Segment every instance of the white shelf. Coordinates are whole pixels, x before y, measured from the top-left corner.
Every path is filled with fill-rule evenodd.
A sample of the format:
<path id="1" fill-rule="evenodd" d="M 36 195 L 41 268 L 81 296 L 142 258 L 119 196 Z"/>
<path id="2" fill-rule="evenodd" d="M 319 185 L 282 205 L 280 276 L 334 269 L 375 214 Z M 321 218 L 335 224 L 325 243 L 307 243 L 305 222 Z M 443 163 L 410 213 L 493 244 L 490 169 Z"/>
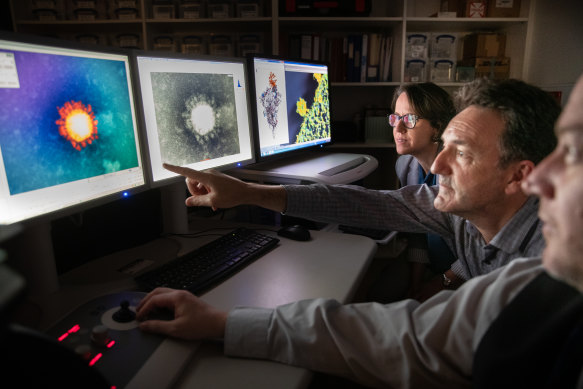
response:
<path id="1" fill-rule="evenodd" d="M 150 11 L 152 0 L 138 0 L 139 17 L 134 20 L 106 20 L 84 21 L 61 20 L 42 22 L 25 19 L 27 2 L 11 0 L 12 12 L 16 31 L 70 35 L 89 32 L 105 34 L 132 33 L 141 35 L 140 48 L 152 49 L 152 38 L 158 35 L 174 34 L 178 37 L 189 35 L 199 35 L 207 38 L 214 34 L 229 34 L 236 38 L 241 35 L 255 33 L 261 36 L 265 53 L 281 54 L 280 42 L 288 35 L 306 33 L 334 36 L 345 36 L 349 34 L 382 33 L 391 35 L 394 39 L 391 63 L 392 71 L 391 81 L 385 82 L 332 82 L 331 86 L 335 88 L 334 111 L 340 114 L 339 120 L 349 120 L 357 112 L 370 105 L 389 107 L 393 89 L 404 82 L 406 34 L 410 32 L 452 32 L 462 34 L 484 31 L 499 31 L 507 34 L 506 55 L 511 58 L 511 78 L 523 78 L 527 71 L 526 59 L 532 46 L 530 42 L 535 0 L 522 0 L 521 17 L 505 18 L 442 18 L 425 16 L 437 14 L 441 0 L 372 0 L 372 10 L 368 17 L 279 16 L 279 0 L 262 0 L 263 11 L 260 17 L 244 18 L 233 17 L 218 19 L 207 18 L 193 19 L 168 18 L 154 20 Z M 458 88 L 460 83 L 439 83 L 445 88 Z"/>

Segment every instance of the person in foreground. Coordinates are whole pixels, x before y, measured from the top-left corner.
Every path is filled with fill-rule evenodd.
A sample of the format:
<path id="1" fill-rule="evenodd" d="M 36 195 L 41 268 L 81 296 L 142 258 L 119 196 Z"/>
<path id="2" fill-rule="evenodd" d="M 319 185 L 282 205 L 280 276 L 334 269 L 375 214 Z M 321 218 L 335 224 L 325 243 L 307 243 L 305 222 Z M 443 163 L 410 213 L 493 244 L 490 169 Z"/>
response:
<path id="1" fill-rule="evenodd" d="M 583 362 L 583 179 L 583 76 L 577 83 L 569 101 L 556 126 L 559 142 L 555 150 L 536 167 L 522 186 L 526 193 L 537 196 L 540 200 L 539 214 L 547 244 L 541 257 L 519 258 L 488 274 L 471 279 L 457 290 L 442 291 L 423 303 L 407 300 L 386 305 L 367 303 L 342 305 L 333 300 L 321 299 L 301 301 L 271 309 L 259 308 L 234 308 L 228 313 L 215 309 L 188 292 L 158 288 L 146 296 L 137 308 L 138 318 L 144 319 L 150 311 L 161 307 L 174 310 L 175 318 L 171 322 L 143 321 L 139 326 L 144 330 L 189 339 L 224 338 L 224 353 L 230 356 L 268 359 L 345 377 L 367 386 L 402 388 L 456 388 L 473 386 L 478 388 L 523 387 L 573 388 L 582 386 L 581 375 Z"/>

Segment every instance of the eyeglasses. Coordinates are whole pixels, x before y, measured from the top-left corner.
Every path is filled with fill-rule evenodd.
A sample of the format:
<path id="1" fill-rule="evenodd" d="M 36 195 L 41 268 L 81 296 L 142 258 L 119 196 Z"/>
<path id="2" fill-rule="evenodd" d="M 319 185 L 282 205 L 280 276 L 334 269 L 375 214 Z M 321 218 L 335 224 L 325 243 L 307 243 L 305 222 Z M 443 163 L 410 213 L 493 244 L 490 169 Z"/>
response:
<path id="1" fill-rule="evenodd" d="M 412 129 L 416 126 L 417 120 L 422 119 L 422 118 L 414 114 L 409 113 L 401 116 L 400 116 L 396 114 L 388 114 L 387 116 L 388 122 L 391 127 L 396 127 L 398 123 L 399 120 L 402 120 L 404 125 L 407 129 Z"/>

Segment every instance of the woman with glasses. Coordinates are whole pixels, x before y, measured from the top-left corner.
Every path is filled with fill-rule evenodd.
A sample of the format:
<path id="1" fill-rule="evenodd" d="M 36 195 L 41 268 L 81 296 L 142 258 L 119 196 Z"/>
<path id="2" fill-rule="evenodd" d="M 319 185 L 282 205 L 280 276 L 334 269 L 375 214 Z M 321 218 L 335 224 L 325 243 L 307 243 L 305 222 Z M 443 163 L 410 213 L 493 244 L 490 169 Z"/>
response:
<path id="1" fill-rule="evenodd" d="M 431 173 L 430 168 L 437 154 L 442 147 L 441 136 L 447 125 L 456 112 L 452 98 L 445 90 L 433 83 L 415 83 L 402 86 L 395 90 L 392 103 L 392 113 L 387 115 L 389 124 L 393 129 L 393 135 L 399 157 L 395 167 L 401 186 L 419 184 L 438 185 L 437 176 Z M 421 287 L 423 277 L 428 267 L 433 273 L 442 274 L 448 269 L 455 259 L 451 251 L 439 236 L 431 234 L 407 234 L 408 245 L 406 255 L 410 265 L 411 274 L 408 297 L 425 298 L 416 295 Z"/>

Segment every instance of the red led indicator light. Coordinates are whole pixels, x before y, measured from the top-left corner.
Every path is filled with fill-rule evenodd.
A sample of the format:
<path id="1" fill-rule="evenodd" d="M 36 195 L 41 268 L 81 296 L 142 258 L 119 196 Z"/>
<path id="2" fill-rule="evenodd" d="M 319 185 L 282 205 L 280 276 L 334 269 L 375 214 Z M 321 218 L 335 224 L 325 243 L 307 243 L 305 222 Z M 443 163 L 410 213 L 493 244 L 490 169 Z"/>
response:
<path id="1" fill-rule="evenodd" d="M 77 332 L 80 330 L 80 326 L 77 324 L 75 325 L 65 333 L 59 337 L 58 338 L 58 342 L 62 341 L 67 338 L 70 334 Z"/>
<path id="2" fill-rule="evenodd" d="M 106 348 L 111 348 L 115 345 L 115 341 L 113 340 L 111 340 L 106 346 L 108 347 Z"/>
<path id="3" fill-rule="evenodd" d="M 98 353 L 89 363 L 89 366 L 94 366 L 102 356 L 102 353 Z"/>

